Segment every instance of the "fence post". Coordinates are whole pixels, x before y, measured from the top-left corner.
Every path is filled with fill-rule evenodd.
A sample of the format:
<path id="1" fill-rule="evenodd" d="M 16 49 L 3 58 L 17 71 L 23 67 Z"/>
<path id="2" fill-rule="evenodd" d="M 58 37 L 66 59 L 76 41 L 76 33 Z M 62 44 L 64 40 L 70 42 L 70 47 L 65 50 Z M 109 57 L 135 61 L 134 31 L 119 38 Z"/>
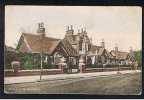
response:
<path id="1" fill-rule="evenodd" d="M 13 68 L 15 76 L 16 74 L 17 76 L 20 69 L 20 62 L 18 61 L 12 61 L 11 64 L 12 68 Z"/>

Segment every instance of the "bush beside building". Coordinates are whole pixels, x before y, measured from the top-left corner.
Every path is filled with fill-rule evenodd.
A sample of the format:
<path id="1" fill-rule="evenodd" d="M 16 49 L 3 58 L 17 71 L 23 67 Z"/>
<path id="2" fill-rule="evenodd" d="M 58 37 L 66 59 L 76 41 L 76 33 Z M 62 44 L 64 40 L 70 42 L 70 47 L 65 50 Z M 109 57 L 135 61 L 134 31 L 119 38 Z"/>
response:
<path id="1" fill-rule="evenodd" d="M 136 51 L 135 52 L 135 58 L 138 63 L 139 66 L 142 66 L 142 51 L 140 50 Z"/>

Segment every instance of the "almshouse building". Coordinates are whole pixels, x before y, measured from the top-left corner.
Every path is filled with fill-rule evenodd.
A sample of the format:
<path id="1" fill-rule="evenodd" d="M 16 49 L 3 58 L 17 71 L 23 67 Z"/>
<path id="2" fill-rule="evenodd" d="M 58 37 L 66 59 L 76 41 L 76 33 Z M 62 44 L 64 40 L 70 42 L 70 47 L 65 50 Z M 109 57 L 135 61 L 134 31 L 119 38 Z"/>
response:
<path id="1" fill-rule="evenodd" d="M 48 37 L 45 36 L 45 30 L 44 32 L 45 28 L 44 29 L 43 24 L 39 24 L 39 27 L 37 31 L 37 35 L 32 34 L 28 33 L 22 33 L 21 37 L 20 38 L 17 46 L 17 50 L 20 52 L 25 53 L 30 53 L 34 55 L 33 58 L 35 61 L 36 63 L 38 60 L 37 55 L 38 57 L 40 53 L 43 53 L 43 59 L 44 63 L 50 63 L 48 64 L 58 65 L 60 63 L 60 59 L 62 58 L 66 58 L 68 62 L 72 58 L 78 59 L 76 58 L 78 58 L 78 54 L 77 52 L 68 41 L 67 39 L 59 39 Z M 75 64 L 77 63 L 76 61 Z"/>
<path id="2" fill-rule="evenodd" d="M 118 51 L 118 47 L 116 45 L 115 50 L 111 50 L 110 53 L 105 47 L 105 43 L 103 39 L 101 42 L 101 46 L 97 46 L 93 44 L 92 45 L 92 40 L 88 37 L 86 29 L 85 30 L 82 28 L 80 33 L 80 31 L 79 29 L 77 34 L 74 34 L 74 30 L 72 25 L 69 27 L 68 25 L 67 28 L 65 36 L 65 39 L 67 39 L 73 47 L 77 51 L 79 55 L 84 57 L 86 61 L 87 64 L 91 63 L 92 64 L 127 64 L 131 63 L 135 61 L 134 58 L 135 57 L 131 55 L 133 51 L 131 49 L 131 52 L 126 52 Z"/>
<path id="3" fill-rule="evenodd" d="M 45 30 L 44 25 L 43 23 L 39 23 L 37 33 L 36 35 L 28 33 L 22 33 L 17 46 L 17 50 L 20 52 L 27 53 L 38 54 L 43 53 L 44 55 L 44 62 L 46 63 L 50 63 L 56 65 L 57 65 L 60 63 L 60 59 L 63 58 L 65 58 L 68 65 L 71 66 L 77 66 L 79 62 L 78 62 L 80 57 L 82 57 L 84 60 L 86 65 L 90 65 L 107 64 L 111 65 L 114 64 L 121 64 L 125 65 L 126 64 L 130 64 L 134 62 L 135 60 L 132 49 L 130 52 L 123 52 L 118 50 L 118 47 L 115 47 L 115 50 L 111 50 L 110 52 L 105 48 L 105 44 L 103 39 L 101 42 L 101 46 L 99 46 L 92 44 L 92 40 L 88 37 L 86 29 L 81 29 L 81 32 L 79 29 L 78 33 L 74 34 L 74 30 L 72 25 L 69 27 L 68 25 L 67 28 L 66 33 L 64 39 L 59 39 L 48 37 L 45 34 Z M 35 61 L 35 56 L 34 59 Z"/>

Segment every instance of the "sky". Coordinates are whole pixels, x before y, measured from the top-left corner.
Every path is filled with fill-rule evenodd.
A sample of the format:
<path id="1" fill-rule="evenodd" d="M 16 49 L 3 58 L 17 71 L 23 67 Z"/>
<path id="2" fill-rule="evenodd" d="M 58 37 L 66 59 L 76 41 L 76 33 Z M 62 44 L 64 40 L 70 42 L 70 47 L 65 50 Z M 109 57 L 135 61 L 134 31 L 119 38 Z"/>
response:
<path id="1" fill-rule="evenodd" d="M 44 22 L 44 25 L 46 29 L 46 36 L 50 37 L 59 38 L 61 39 L 64 38 L 66 31 L 66 26 L 69 25 L 73 25 L 75 35 L 78 31 L 78 29 L 85 28 L 89 37 L 92 38 L 92 43 L 96 45 L 100 45 L 101 40 L 104 39 L 105 43 L 105 47 L 109 50 L 115 49 L 114 48 L 116 44 L 118 44 L 117 45 L 121 51 L 129 51 L 130 47 L 134 48 L 133 49 L 133 50 L 137 50 L 141 49 L 142 33 L 142 8 L 137 6 L 24 6 L 9 5 L 5 6 L 5 44 L 9 46 L 16 47 L 17 44 L 20 37 L 23 31 L 24 32 L 33 34 L 37 34 L 36 32 L 38 27 L 38 23 L 40 22 Z"/>

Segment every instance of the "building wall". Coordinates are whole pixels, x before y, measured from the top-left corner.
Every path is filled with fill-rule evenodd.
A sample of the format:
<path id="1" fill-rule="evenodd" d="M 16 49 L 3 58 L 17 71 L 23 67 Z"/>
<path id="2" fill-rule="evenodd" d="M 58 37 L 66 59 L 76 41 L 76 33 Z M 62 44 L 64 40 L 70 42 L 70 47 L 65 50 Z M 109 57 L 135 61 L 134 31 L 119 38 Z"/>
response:
<path id="1" fill-rule="evenodd" d="M 88 37 L 85 33 L 80 33 L 75 36 L 76 35 L 70 34 L 68 33 L 70 32 L 66 33 L 65 37 L 72 45 L 80 54 L 84 54 L 89 51 L 91 43 L 90 45 L 90 41 Z M 73 44 L 74 41 L 75 44 Z"/>

